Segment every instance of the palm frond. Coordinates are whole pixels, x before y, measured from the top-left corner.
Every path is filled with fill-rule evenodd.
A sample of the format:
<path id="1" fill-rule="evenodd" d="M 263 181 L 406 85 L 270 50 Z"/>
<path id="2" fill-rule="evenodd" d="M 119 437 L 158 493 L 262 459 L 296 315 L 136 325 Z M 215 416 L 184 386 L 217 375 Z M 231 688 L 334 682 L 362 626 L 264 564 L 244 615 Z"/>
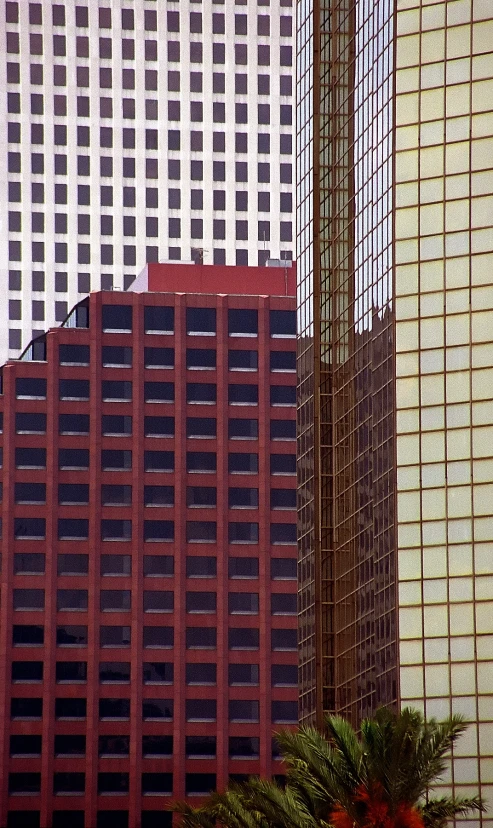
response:
<path id="1" fill-rule="evenodd" d="M 442 797 L 443 798 L 430 800 L 419 809 L 422 815 L 425 828 L 445 828 L 449 820 L 459 816 L 467 814 L 473 811 L 482 812 L 486 810 L 485 805 L 480 797 L 466 798 Z"/>

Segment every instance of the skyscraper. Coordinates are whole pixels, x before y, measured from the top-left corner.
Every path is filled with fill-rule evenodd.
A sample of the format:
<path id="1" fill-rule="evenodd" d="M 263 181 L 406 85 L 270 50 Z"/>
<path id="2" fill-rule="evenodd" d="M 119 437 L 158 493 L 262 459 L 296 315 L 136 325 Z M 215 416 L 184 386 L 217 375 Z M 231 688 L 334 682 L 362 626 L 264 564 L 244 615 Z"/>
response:
<path id="1" fill-rule="evenodd" d="M 2 396 L 3 499 L 0 710 L 0 825 L 4 828 L 160 828 L 171 823 L 171 812 L 163 813 L 171 798 L 199 802 L 209 791 L 250 774 L 283 774 L 272 731 L 297 723 L 296 382 L 294 268 L 240 268 L 150 264 L 131 292 L 95 292 L 76 306 L 65 324 L 36 339 L 21 359 L 4 365 Z"/>
<path id="2" fill-rule="evenodd" d="M 358 720 L 381 704 L 411 704 L 438 718 L 460 711 L 472 724 L 454 755 L 451 777 L 444 780 L 460 795 L 480 785 L 487 800 L 493 789 L 493 753 L 491 687 L 493 664 L 492 454 L 493 414 L 493 19 L 491 3 L 482 0 L 309 2 L 300 0 L 298 28 L 298 235 L 300 343 L 299 374 L 300 391 L 301 557 L 301 719 L 321 721 L 323 711 L 338 711 Z"/>
<path id="3" fill-rule="evenodd" d="M 292 50 L 293 0 L 168 0 L 95 0 L 24 2 L 1 0 L 0 79 L 5 92 L 1 97 L 0 224 L 5 242 L 0 253 L 0 280 L 5 289 L 0 307 L 0 359 L 18 355 L 35 333 L 63 320 L 70 308 L 91 290 L 127 287 L 147 262 L 175 260 L 234 265 L 263 265 L 269 256 L 292 259 L 292 103 L 293 81 Z"/>

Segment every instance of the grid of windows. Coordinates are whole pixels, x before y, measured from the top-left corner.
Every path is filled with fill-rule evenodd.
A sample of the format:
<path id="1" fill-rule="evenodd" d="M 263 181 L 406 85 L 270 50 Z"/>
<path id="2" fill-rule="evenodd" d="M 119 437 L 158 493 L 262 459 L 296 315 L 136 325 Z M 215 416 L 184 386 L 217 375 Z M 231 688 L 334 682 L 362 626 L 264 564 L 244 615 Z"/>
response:
<path id="1" fill-rule="evenodd" d="M 55 347 L 42 352 L 43 359 L 14 363 L 15 443 L 11 458 L 16 509 L 9 528 L 15 584 L 5 611 L 13 612 L 11 689 L 11 757 L 23 756 L 27 773 L 39 773 L 39 755 L 55 751 L 57 777 L 28 783 L 52 786 L 57 797 L 90 793 L 86 766 L 97 749 L 99 765 L 91 790 L 100 797 L 129 797 L 129 749 L 136 743 L 142 767 L 143 808 L 148 797 L 197 794 L 210 783 L 193 770 L 199 759 L 215 756 L 221 743 L 233 762 L 257 761 L 266 754 L 259 735 L 271 718 L 271 700 L 296 702 L 296 687 L 260 669 L 267 648 L 270 664 L 296 665 L 296 583 L 291 577 L 297 554 L 291 535 L 296 477 L 269 467 L 271 424 L 294 422 L 294 408 L 271 406 L 268 384 L 293 386 L 295 376 L 271 371 L 270 351 L 292 350 L 293 298 L 229 298 L 221 304 L 207 296 L 198 308 L 195 297 L 169 300 L 166 310 L 131 292 L 127 296 L 92 294 L 87 315 L 71 317 L 78 328 L 55 330 Z M 229 351 L 241 348 L 243 336 L 256 356 L 254 382 L 239 384 L 237 371 L 227 369 Z M 55 717 L 53 741 L 22 742 L 24 722 L 43 719 L 51 704 Z M 185 697 L 187 743 L 172 738 L 178 695 Z M 227 684 L 232 705 L 224 734 L 215 736 L 221 695 Z M 280 430 L 272 454 L 293 461 L 293 437 Z M 217 671 L 217 654 L 228 642 L 225 656 L 233 668 L 244 664 L 235 652 L 247 651 L 248 670 Z M 94 689 L 95 745 L 86 738 L 86 714 Z M 56 696 L 40 706 L 42 681 L 53 674 Z M 157 398 L 151 383 L 173 389 L 176 408 Z M 26 779 L 14 777 L 11 795 L 28 796 Z M 269 698 L 265 713 L 247 693 L 253 689 Z M 186 777 L 181 779 L 169 769 L 184 754 Z M 51 619 L 47 584 L 53 582 L 56 619 Z M 46 520 L 47 499 L 54 497 L 55 523 Z M 144 665 L 135 670 L 134 648 L 142 648 Z M 217 471 L 230 465 L 231 478 L 221 483 Z M 45 555 L 46 538 L 50 531 L 55 555 Z M 130 702 L 136 687 L 141 697 L 136 714 Z M 260 631 L 266 623 L 273 634 L 263 645 Z M 55 383 L 41 381 L 51 376 L 51 359 L 58 374 Z M 186 613 L 179 651 L 179 613 Z M 58 431 L 55 451 L 50 441 L 52 423 Z M 273 566 L 258 551 L 269 547 Z M 276 311 L 291 308 L 281 322 Z M 225 633 L 222 641 L 217 631 L 220 619 Z M 241 387 L 248 388 L 248 399 L 241 398 Z M 178 651 L 186 666 L 178 670 Z M 203 722 L 213 725 L 204 735 Z M 258 349 L 261 335 L 267 347 Z M 98 452 L 92 448 L 97 433 Z"/>
<path id="2" fill-rule="evenodd" d="M 210 0 L 199 10 L 148 8 L 147 0 L 137 0 L 131 10 L 120 0 L 114 8 L 69 7 L 66 0 L 54 5 L 66 22 L 54 26 L 52 35 L 42 34 L 52 15 L 45 10 L 38 24 L 28 10 L 42 4 L 15 3 L 17 20 L 2 19 L 6 32 L 5 62 L 7 89 L 1 104 L 3 120 L 7 125 L 6 164 L 8 183 L 0 208 L 8 234 L 5 266 L 9 273 L 9 296 L 4 308 L 0 354 L 16 355 L 35 330 L 62 321 L 80 294 L 95 289 L 127 288 L 146 262 L 199 258 L 208 263 L 262 265 L 270 255 L 292 259 L 293 7 L 274 0 L 256 16 L 216 7 Z M 247 147 L 247 124 L 260 125 L 255 147 Z M 203 192 L 214 192 L 213 210 L 204 209 Z M 70 65 L 74 67 L 77 93 L 69 95 Z M 235 130 L 224 130 L 227 111 L 234 113 Z M 234 83 L 226 83 L 225 66 L 234 66 Z M 28 44 L 28 61 L 20 61 L 20 42 Z M 46 121 L 53 122 L 53 144 L 48 143 Z M 71 227 L 71 199 L 75 202 L 77 218 Z M 32 123 L 26 131 L 20 127 L 26 115 Z M 181 153 L 190 153 L 190 162 L 182 162 Z M 226 156 L 235 156 L 235 163 L 225 164 Z M 135 209 L 138 203 L 147 205 L 143 213 Z M 47 275 L 54 264 L 55 280 Z M 247 151 L 256 151 L 250 164 Z M 95 174 L 98 178 L 96 186 L 89 185 Z M 27 226 L 32 236 L 24 241 Z"/>

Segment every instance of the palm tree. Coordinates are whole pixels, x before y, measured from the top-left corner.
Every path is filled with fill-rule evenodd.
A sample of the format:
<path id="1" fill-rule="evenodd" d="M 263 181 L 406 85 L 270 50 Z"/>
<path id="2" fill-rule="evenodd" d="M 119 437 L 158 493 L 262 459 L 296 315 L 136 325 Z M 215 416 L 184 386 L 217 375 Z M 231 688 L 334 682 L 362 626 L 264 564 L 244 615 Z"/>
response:
<path id="1" fill-rule="evenodd" d="M 215 821 L 229 828 L 373 828 L 444 828 L 449 819 L 473 811 L 484 811 L 480 798 L 430 797 L 430 790 L 446 769 L 448 753 L 467 725 L 457 715 L 440 723 L 433 719 L 426 722 L 418 711 L 407 708 L 398 714 L 382 707 L 373 718 L 362 721 L 359 736 L 345 719 L 337 716 L 327 717 L 327 739 L 314 728 L 302 727 L 296 732 L 282 732 L 277 737 L 287 769 L 287 780 L 285 789 L 272 781 L 253 778 L 241 785 L 232 785 L 223 793 L 214 793 L 204 805 L 196 809 L 179 803 L 173 808 L 182 814 L 183 828 L 213 828 Z"/>

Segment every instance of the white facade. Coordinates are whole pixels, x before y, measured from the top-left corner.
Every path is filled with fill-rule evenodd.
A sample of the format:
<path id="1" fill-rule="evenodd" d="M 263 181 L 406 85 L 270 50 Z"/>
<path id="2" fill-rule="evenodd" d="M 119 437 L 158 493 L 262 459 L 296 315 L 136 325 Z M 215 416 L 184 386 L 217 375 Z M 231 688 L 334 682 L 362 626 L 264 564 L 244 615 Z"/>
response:
<path id="1" fill-rule="evenodd" d="M 292 258 L 292 178 L 293 0 L 66 0 L 34 2 L 0 0 L 0 86 L 5 90 L 0 99 L 0 228 L 4 242 L 0 249 L 0 276 L 4 294 L 0 306 L 0 358 L 16 357 L 36 333 L 62 321 L 69 309 L 90 290 L 126 288 L 147 261 L 203 259 L 204 263 L 261 265 L 268 257 Z"/>

